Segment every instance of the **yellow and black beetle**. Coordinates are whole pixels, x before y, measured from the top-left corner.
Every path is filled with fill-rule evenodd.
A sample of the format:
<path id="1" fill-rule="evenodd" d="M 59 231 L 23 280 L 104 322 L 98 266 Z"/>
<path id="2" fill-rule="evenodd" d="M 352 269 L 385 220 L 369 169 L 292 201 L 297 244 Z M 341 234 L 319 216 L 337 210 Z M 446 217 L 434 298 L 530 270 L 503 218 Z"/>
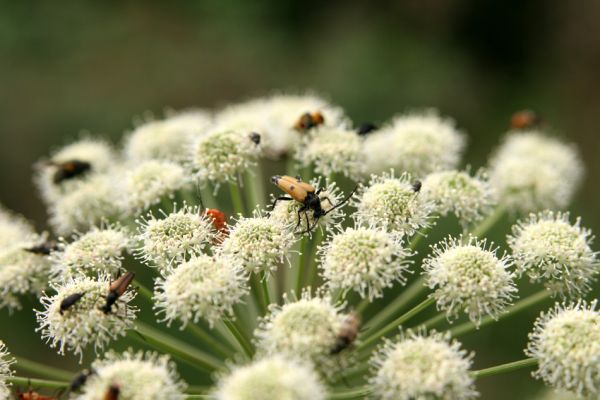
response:
<path id="1" fill-rule="evenodd" d="M 304 233 L 310 232 L 317 224 L 319 219 L 341 206 L 349 200 L 356 190 L 356 188 L 342 201 L 337 204 L 333 204 L 327 196 L 322 198 L 318 195 L 325 189 L 321 188 L 317 189 L 309 183 L 303 182 L 300 176 L 293 177 L 276 175 L 271 178 L 271 181 L 291 197 L 282 196 L 275 199 L 272 205 L 272 209 L 274 209 L 277 201 L 290 201 L 295 200 L 303 205 L 298 211 L 298 222 L 295 229 L 297 229 L 301 222 L 301 212 L 305 213 L 307 229 Z M 307 212 L 313 210 L 314 223 L 311 227 Z M 322 201 L 327 201 L 332 205 L 327 211 L 321 205 Z"/>

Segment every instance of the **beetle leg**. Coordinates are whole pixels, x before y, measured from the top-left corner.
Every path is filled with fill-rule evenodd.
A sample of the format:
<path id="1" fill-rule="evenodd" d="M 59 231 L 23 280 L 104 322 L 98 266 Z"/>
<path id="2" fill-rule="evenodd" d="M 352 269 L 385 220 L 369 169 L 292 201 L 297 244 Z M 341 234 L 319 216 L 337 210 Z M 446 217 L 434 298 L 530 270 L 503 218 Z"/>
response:
<path id="1" fill-rule="evenodd" d="M 301 212 L 305 212 L 305 215 L 307 209 L 306 205 L 304 205 L 299 209 L 298 210 L 297 214 L 298 218 L 298 221 L 296 227 L 293 229 L 295 230 L 300 226 L 301 222 Z"/>
<path id="2" fill-rule="evenodd" d="M 283 196 L 276 198 L 273 202 L 270 209 L 274 209 L 278 201 L 289 201 L 293 200 L 293 198 L 284 196 Z"/>

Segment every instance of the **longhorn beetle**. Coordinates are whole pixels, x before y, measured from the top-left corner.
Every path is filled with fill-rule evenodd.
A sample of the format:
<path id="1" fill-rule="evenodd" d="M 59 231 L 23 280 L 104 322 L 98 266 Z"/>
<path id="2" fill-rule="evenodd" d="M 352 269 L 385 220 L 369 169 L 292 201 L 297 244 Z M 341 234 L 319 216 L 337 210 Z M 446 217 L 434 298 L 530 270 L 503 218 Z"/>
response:
<path id="1" fill-rule="evenodd" d="M 60 308 L 59 312 L 62 316 L 64 312 L 68 310 L 80 300 L 85 294 L 85 292 L 78 292 L 80 293 L 75 293 L 68 296 L 63 299 L 60 304 Z"/>
<path id="2" fill-rule="evenodd" d="M 293 177 L 276 175 L 271 178 L 272 183 L 276 185 L 282 190 L 292 197 L 281 196 L 275 199 L 272 205 L 272 209 L 274 209 L 277 201 L 290 201 L 295 200 L 303 205 L 298 211 L 298 222 L 295 229 L 297 229 L 301 222 L 301 213 L 304 212 L 307 226 L 307 230 L 301 233 L 309 233 L 317 224 L 319 219 L 341 206 L 349 200 L 357 188 L 354 188 L 350 194 L 342 201 L 334 205 L 328 197 L 321 198 L 319 195 L 325 188 L 321 188 L 317 189 L 308 183 L 302 181 L 300 176 Z M 327 211 L 322 208 L 321 201 L 326 200 L 333 206 Z M 313 211 L 314 224 L 311 228 L 308 215 L 309 209 Z"/>
<path id="3" fill-rule="evenodd" d="M 106 303 L 100 309 L 106 314 L 112 313 L 112 308 L 120 297 L 123 295 L 134 278 L 135 273 L 130 271 L 121 276 L 116 280 L 110 284 L 109 288 L 109 292 L 106 298 Z"/>

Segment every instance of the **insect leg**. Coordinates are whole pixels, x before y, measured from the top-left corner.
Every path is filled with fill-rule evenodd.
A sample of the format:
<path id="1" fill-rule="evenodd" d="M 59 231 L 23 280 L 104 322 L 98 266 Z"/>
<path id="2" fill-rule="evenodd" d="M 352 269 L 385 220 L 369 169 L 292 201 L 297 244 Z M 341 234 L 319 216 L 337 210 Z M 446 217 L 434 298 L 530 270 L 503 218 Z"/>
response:
<path id="1" fill-rule="evenodd" d="M 271 209 L 274 209 L 278 201 L 292 201 L 293 199 L 294 198 L 283 196 L 276 198 L 273 202 L 271 206 Z"/>
<path id="2" fill-rule="evenodd" d="M 293 229 L 295 230 L 300 226 L 301 220 L 301 212 L 305 212 L 305 215 L 307 209 L 306 205 L 304 205 L 299 209 L 298 210 L 297 214 L 298 216 L 298 222 L 295 228 Z M 307 215 L 306 217 L 308 218 Z"/>

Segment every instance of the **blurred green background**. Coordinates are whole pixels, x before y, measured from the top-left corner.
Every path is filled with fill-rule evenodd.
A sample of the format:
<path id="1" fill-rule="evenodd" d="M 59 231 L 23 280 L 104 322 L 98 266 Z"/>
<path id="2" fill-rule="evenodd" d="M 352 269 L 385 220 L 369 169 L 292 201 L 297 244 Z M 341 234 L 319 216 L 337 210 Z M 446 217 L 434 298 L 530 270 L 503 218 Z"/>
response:
<path id="1" fill-rule="evenodd" d="M 66 144 L 84 130 L 117 140 L 132 126 L 132 117 L 150 111 L 160 115 L 165 108 L 214 107 L 279 90 L 315 89 L 342 106 L 357 123 L 367 121 L 383 122 L 395 113 L 417 107 L 435 107 L 455 119 L 470 137 L 467 163 L 479 168 L 506 129 L 511 112 L 528 106 L 538 111 L 557 134 L 578 144 L 587 169 L 586 180 L 572 209 L 591 228 L 600 232 L 600 210 L 597 206 L 600 138 L 600 1 L 441 0 L 407 1 L 237 1 L 194 2 L 74 1 L 59 2 L 0 1 L 0 203 L 29 216 L 41 229 L 45 227 L 45 212 L 31 184 L 32 164 L 54 146 Z M 542 307 L 463 338 L 466 348 L 477 351 L 476 369 L 520 358 L 532 321 Z M 31 331 L 35 323 L 28 312 L 10 316 L 5 310 L 0 311 L 0 334 L 16 353 L 74 368 L 74 357 L 58 358 Z M 525 371 L 482 380 L 477 384 L 485 399 L 529 398 L 542 388 Z M 501 241 L 508 226 L 493 233 Z"/>

